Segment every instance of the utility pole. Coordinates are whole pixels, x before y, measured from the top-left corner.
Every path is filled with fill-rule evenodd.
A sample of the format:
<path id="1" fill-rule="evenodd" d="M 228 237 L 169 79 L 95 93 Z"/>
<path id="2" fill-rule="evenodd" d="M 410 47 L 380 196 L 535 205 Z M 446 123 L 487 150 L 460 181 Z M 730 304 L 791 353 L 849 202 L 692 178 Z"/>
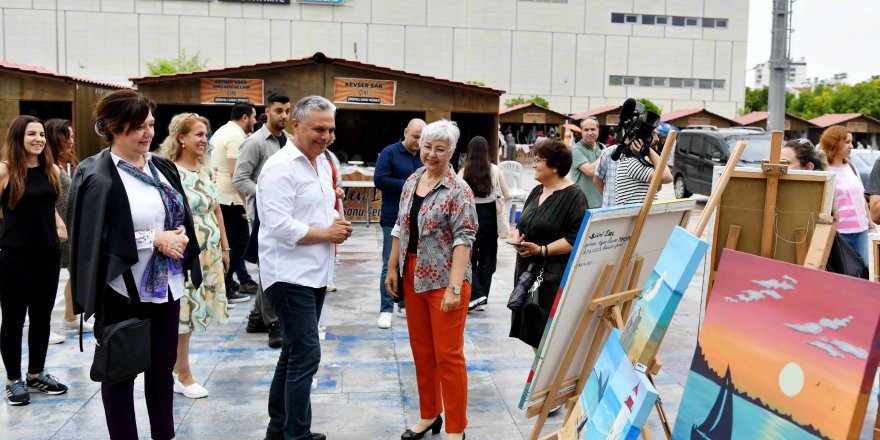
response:
<path id="1" fill-rule="evenodd" d="M 772 0 L 774 4 L 773 11 L 772 43 L 770 65 L 770 80 L 768 102 L 768 130 L 784 130 L 786 106 L 786 82 L 789 59 L 788 47 L 790 31 L 790 0 Z"/>

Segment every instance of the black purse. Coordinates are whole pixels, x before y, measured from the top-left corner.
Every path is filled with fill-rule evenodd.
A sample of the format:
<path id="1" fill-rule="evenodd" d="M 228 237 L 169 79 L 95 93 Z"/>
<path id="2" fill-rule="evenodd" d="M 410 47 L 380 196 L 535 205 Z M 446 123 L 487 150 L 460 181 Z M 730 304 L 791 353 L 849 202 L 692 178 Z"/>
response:
<path id="1" fill-rule="evenodd" d="M 90 373 L 91 380 L 104 383 L 115 383 L 132 378 L 147 370 L 151 364 L 151 323 L 149 319 L 131 318 L 101 328 L 100 335 L 96 335 L 97 343 Z M 127 270 L 123 275 L 130 301 L 140 302 L 138 294 L 131 271 Z M 105 316 L 103 298 L 101 302 L 102 320 Z"/>
<path id="2" fill-rule="evenodd" d="M 538 304 L 538 289 L 543 281 L 543 266 L 536 277 L 534 273 L 534 263 L 530 263 L 526 270 L 520 275 L 516 285 L 510 295 L 507 307 L 511 310 L 518 310 L 520 308 Z"/>

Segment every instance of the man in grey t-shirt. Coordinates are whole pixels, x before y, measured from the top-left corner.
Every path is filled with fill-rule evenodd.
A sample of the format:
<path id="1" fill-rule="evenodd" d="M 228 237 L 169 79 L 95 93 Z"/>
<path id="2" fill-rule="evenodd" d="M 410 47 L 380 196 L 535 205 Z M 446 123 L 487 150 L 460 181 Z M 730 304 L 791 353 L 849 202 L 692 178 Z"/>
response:
<path id="1" fill-rule="evenodd" d="M 239 156 L 233 176 L 233 185 L 246 196 L 248 218 L 253 221 L 253 229 L 245 258 L 249 261 L 255 260 L 248 257 L 255 255 L 259 225 L 259 217 L 256 211 L 256 183 L 265 162 L 287 143 L 289 135 L 284 131 L 290 118 L 291 105 L 288 96 L 274 93 L 268 96 L 266 109 L 267 123 L 245 140 L 240 147 Z M 250 313 L 246 331 L 250 333 L 269 332 L 268 346 L 272 348 L 280 348 L 282 344 L 282 333 L 275 314 L 266 298 L 260 282 L 253 308 Z"/>

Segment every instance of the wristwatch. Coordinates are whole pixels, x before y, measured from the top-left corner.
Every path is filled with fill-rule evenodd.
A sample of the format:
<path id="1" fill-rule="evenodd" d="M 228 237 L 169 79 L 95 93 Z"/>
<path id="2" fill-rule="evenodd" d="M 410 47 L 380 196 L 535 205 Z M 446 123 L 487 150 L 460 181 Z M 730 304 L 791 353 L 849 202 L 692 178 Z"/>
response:
<path id="1" fill-rule="evenodd" d="M 462 287 L 458 286 L 449 285 L 448 288 L 451 289 L 454 295 L 460 295 L 461 293 L 461 288 Z"/>

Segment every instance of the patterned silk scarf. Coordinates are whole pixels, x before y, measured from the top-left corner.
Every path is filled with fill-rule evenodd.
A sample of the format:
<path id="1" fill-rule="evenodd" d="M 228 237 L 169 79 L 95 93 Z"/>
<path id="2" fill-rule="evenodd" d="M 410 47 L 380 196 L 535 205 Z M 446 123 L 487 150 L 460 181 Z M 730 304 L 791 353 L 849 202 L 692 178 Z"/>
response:
<path id="1" fill-rule="evenodd" d="M 122 170 L 139 180 L 157 189 L 163 202 L 165 210 L 164 227 L 165 231 L 174 230 L 183 225 L 185 214 L 184 201 L 183 196 L 168 184 L 160 180 L 159 173 L 152 161 L 147 160 L 152 176 L 140 169 L 120 159 L 117 166 Z M 162 254 L 155 248 L 142 277 L 139 295 L 142 299 L 151 298 L 163 299 L 167 297 L 169 276 L 183 273 L 183 260 L 175 260 Z"/>

